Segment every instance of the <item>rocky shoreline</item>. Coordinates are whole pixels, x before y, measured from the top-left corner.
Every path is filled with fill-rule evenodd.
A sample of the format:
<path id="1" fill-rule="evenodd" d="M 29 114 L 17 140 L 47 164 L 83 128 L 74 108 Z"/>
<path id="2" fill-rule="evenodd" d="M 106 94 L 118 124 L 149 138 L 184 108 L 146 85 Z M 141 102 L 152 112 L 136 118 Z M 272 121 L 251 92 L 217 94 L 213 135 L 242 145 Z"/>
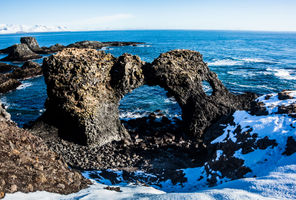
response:
<path id="1" fill-rule="evenodd" d="M 74 192 L 86 187 L 91 183 L 74 170 L 101 170 L 97 173 L 89 172 L 95 180 L 108 179 L 113 184 L 117 184 L 119 174 L 109 169 L 122 171 L 120 179 L 130 183 L 140 181 L 145 184 L 160 185 L 168 180 L 174 185 L 183 185 L 188 181 L 185 172 L 179 169 L 194 168 L 203 171 L 196 180 L 210 186 L 215 186 L 219 181 L 239 179 L 252 172 L 252 168 L 246 164 L 244 159 L 236 155 L 247 155 L 258 150 L 276 149 L 280 144 L 285 146 L 282 156 L 289 156 L 296 152 L 296 140 L 291 136 L 285 138 L 283 144 L 269 136 L 253 132 L 254 128 L 236 121 L 270 115 L 284 115 L 287 119 L 287 123 L 294 130 L 296 107 L 296 94 L 290 91 L 284 91 L 277 94 L 260 97 L 252 93 L 237 95 L 231 93 L 208 67 L 200 53 L 188 50 L 174 50 L 162 54 L 151 63 L 143 62 L 138 56 L 127 54 L 118 57 L 95 50 L 105 46 L 135 45 L 139 43 L 81 41 L 67 46 L 57 45 L 50 47 L 40 47 L 35 39 L 22 37 L 21 44 L 37 55 L 39 54 L 60 51 L 44 60 L 42 66 L 30 61 L 26 62 L 20 69 L 4 65 L 3 69 L 6 73 L 0 74 L 0 94 L 19 86 L 19 80 L 43 74 L 47 85 L 48 97 L 45 104 L 46 110 L 40 118 L 26 126 L 26 130 L 18 128 L 9 118 L 9 114 L 0 107 L 1 145 L 5 148 L 0 155 L 5 162 L 0 164 L 0 194 L 11 193 L 18 191 L 29 192 L 41 190 L 66 194 Z M 128 93 L 142 85 L 159 86 L 165 89 L 169 96 L 174 97 L 182 109 L 182 120 L 177 118 L 168 119 L 161 111 L 152 112 L 146 117 L 122 121 L 119 119 L 118 102 Z M 0 51 L 8 53 L 11 59 L 18 45 Z M 207 94 L 203 89 L 204 82 L 208 82 L 214 92 Z M 278 104 L 269 101 L 276 99 Z M 27 52 L 26 58 L 33 54 Z M 141 177 L 139 171 L 145 172 Z"/>

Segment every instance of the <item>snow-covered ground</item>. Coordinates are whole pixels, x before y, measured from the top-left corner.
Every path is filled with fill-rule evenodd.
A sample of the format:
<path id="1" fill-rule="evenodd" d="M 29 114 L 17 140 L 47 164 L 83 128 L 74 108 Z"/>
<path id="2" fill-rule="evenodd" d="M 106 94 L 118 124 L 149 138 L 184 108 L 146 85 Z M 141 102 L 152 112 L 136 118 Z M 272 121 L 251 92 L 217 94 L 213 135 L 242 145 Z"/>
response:
<path id="1" fill-rule="evenodd" d="M 53 26 L 35 25 L 31 26 L 25 25 L 5 24 L 0 24 L 0 34 L 4 34 L 21 33 L 39 32 L 54 32 L 63 31 L 67 31 L 67 28 L 64 26 Z"/>
<path id="2" fill-rule="evenodd" d="M 200 199 L 204 200 L 221 199 L 296 199 L 296 153 L 288 156 L 283 154 L 286 150 L 286 145 L 289 136 L 296 140 L 296 118 L 291 115 L 278 113 L 278 106 L 287 106 L 296 103 L 296 91 L 289 94 L 294 99 L 279 100 L 277 94 L 272 94 L 266 98 L 266 95 L 258 98 L 258 101 L 263 102 L 269 114 L 257 116 L 252 115 L 245 111 L 236 111 L 233 115 L 234 118 L 233 123 L 227 125 L 221 135 L 211 143 L 221 145 L 230 141 L 239 145 L 241 134 L 248 133 L 249 137 L 254 139 L 252 144 L 258 144 L 259 139 L 264 142 L 275 141 L 277 145 L 253 146 L 252 149 L 244 152 L 240 149 L 236 150 L 232 157 L 244 160 L 244 166 L 251 170 L 243 178 L 235 180 L 231 180 L 223 175 L 219 170 L 215 171 L 211 169 L 207 162 L 203 167 L 182 169 L 187 181 L 181 184 L 174 185 L 170 180 L 160 183 L 161 186 L 156 186 L 150 187 L 123 182 L 119 184 L 121 192 L 111 191 L 104 189 L 110 181 L 101 179 L 100 183 L 93 180 L 94 184 L 88 188 L 74 194 L 66 195 L 62 195 L 45 192 L 37 192 L 26 194 L 22 193 L 8 194 L 4 199 L 82 199 L 86 200 L 95 199 Z M 217 160 L 226 159 L 223 149 L 217 149 L 216 156 L 213 161 Z M 217 186 L 213 187 L 208 187 L 208 181 L 214 173 L 216 174 Z M 89 172 L 85 172 L 84 175 L 89 178 Z M 240 133 L 235 131 L 240 126 Z M 207 166 L 210 173 L 205 170 Z M 264 137 L 269 139 L 263 141 Z"/>

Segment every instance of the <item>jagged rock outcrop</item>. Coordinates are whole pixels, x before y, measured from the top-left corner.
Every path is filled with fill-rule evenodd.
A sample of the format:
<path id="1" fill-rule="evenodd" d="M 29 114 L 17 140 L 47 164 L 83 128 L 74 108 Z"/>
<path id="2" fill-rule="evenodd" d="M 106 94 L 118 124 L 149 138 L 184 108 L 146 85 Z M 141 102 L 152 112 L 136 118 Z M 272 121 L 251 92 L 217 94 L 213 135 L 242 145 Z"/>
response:
<path id="1" fill-rule="evenodd" d="M 0 63 L 0 73 L 6 73 L 11 71 L 16 68 L 17 68 L 17 66 L 4 63 Z"/>
<path id="2" fill-rule="evenodd" d="M 21 82 L 19 80 L 13 79 L 7 76 L 9 75 L 6 74 L 0 74 L 0 93 L 5 93 L 11 90 L 16 89 L 20 84 L 21 86 Z"/>
<path id="3" fill-rule="evenodd" d="M 40 50 L 39 44 L 38 43 L 36 39 L 37 38 L 31 37 L 21 37 L 20 41 L 22 44 L 26 44 L 31 50 L 35 52 L 36 51 Z"/>
<path id="4" fill-rule="evenodd" d="M 214 121 L 218 120 L 221 116 L 229 114 L 238 109 L 247 109 L 250 107 L 250 103 L 256 96 L 252 94 L 248 94 L 237 96 L 229 92 L 219 79 L 216 73 L 212 72 L 204 62 L 200 53 L 188 50 L 176 50 L 161 54 L 158 58 L 154 60 L 152 64 L 145 66 L 145 82 L 149 85 L 159 85 L 169 92 L 177 101 L 182 109 L 182 116 L 186 132 L 190 135 L 199 139 L 203 136 L 204 130 L 210 126 Z M 207 81 L 213 89 L 212 95 L 207 95 L 203 89 L 203 81 Z"/>
<path id="5" fill-rule="evenodd" d="M 6 61 L 26 61 L 32 59 L 37 59 L 43 57 L 35 53 L 25 44 L 17 44 L 13 46 L 13 47 L 7 56 L 1 59 L 1 60 Z"/>
<path id="6" fill-rule="evenodd" d="M 23 66 L 12 71 L 8 76 L 9 77 L 13 79 L 24 79 L 31 78 L 36 76 L 44 74 L 42 73 L 42 69 L 41 67 L 38 63 L 30 61 L 26 61 L 23 65 Z"/>
<path id="7" fill-rule="evenodd" d="M 47 87 L 48 98 L 46 104 L 46 112 L 43 118 L 60 128 L 60 135 L 67 138 L 86 145 L 102 145 L 115 140 L 129 139 L 129 136 L 119 120 L 118 113 L 118 107 L 120 99 L 127 93 L 144 84 L 161 86 L 174 96 L 182 109 L 182 114 L 185 131 L 188 137 L 192 137 L 202 142 L 203 133 L 210 125 L 224 115 L 228 115 L 237 109 L 245 109 L 250 107 L 250 103 L 256 96 L 252 94 L 238 96 L 231 94 L 224 86 L 214 72 L 210 71 L 205 62 L 203 62 L 201 54 L 197 52 L 186 50 L 175 50 L 162 54 L 152 63 L 144 63 L 136 56 L 125 54 L 118 58 L 113 57 L 112 55 L 94 50 L 81 49 L 65 49 L 65 50 L 44 60 L 44 74 Z M 213 94 L 209 96 L 205 93 L 202 87 L 202 81 L 208 81 L 213 89 Z"/>
<path id="8" fill-rule="evenodd" d="M 121 78 L 129 77 L 129 73 L 136 73 L 141 74 L 141 65 L 143 64 L 138 57 L 134 57 L 129 55 L 125 55 L 121 58 L 117 59 L 110 54 L 99 51 L 87 49 L 66 49 L 58 54 L 45 59 L 43 64 L 45 81 L 48 86 L 47 90 L 48 96 L 46 104 L 46 114 L 47 118 L 59 127 L 61 136 L 80 143 L 89 145 L 93 144 L 100 145 L 116 140 L 128 139 L 128 135 L 125 128 L 120 124 L 118 107 L 120 99 L 126 92 L 130 91 L 139 85 L 128 80 L 125 81 Z M 123 73 L 114 69 L 113 82 L 112 79 L 111 69 L 116 65 L 121 69 L 126 68 Z M 126 88 L 120 86 L 121 83 L 126 84 Z M 139 82 L 144 78 L 139 76 Z M 115 86 L 112 88 L 111 83 Z"/>
<path id="9" fill-rule="evenodd" d="M 17 67 L 15 66 L 16 70 L 15 68 L 12 72 L 4 74 L 0 74 L 0 93 L 5 93 L 12 90 L 16 89 L 22 83 L 18 80 L 21 80 L 35 77 L 43 74 L 41 66 L 37 63 L 30 61 L 26 61 L 23 65 L 22 67 Z"/>
<path id="10" fill-rule="evenodd" d="M 10 121 L 10 115 L 5 111 L 0 102 L 0 144 L 1 148 L 0 153 L 0 198 L 4 197 L 6 193 L 13 193 L 19 191 L 24 192 L 45 191 L 57 193 L 66 194 L 77 192 L 91 184 L 89 180 L 85 179 L 78 171 L 72 170 L 66 164 L 57 154 L 50 150 L 48 148 L 41 138 L 34 136 L 29 132 L 16 126 L 16 124 Z"/>

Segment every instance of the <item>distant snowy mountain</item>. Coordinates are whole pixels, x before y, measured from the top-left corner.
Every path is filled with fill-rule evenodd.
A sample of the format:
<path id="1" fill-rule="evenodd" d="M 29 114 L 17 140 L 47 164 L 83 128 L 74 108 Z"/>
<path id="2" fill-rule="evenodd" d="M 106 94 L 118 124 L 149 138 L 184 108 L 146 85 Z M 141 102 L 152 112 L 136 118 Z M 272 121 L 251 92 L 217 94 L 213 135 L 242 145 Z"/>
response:
<path id="1" fill-rule="evenodd" d="M 6 24 L 0 24 L 0 34 L 20 33 L 38 32 L 52 32 L 67 31 L 68 29 L 64 26 L 52 26 L 36 25 L 30 26 L 24 25 Z"/>

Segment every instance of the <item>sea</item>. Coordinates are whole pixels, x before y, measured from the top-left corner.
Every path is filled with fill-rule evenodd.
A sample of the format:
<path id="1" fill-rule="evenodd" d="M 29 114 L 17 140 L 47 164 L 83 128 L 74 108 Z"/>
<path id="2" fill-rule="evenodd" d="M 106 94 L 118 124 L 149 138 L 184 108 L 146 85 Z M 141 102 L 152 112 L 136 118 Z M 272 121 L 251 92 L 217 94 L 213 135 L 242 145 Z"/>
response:
<path id="1" fill-rule="evenodd" d="M 253 92 L 259 95 L 280 91 L 285 89 L 296 90 L 296 32 L 266 32 L 244 31 L 169 30 L 131 30 L 129 31 L 99 31 L 40 33 L 10 34 L 0 35 L 0 49 L 4 48 L 20 42 L 20 37 L 29 36 L 35 36 L 40 46 L 49 46 L 57 43 L 65 45 L 79 41 L 85 40 L 106 41 L 127 41 L 142 42 L 146 43 L 136 46 L 112 47 L 100 49 L 115 56 L 119 56 L 124 53 L 128 53 L 140 56 L 143 61 L 151 62 L 162 53 L 175 49 L 186 49 L 198 51 L 202 54 L 205 62 L 208 63 L 209 68 L 217 74 L 219 78 L 230 91 L 236 94 L 240 94 L 246 92 Z M 15 90 L 4 94 L 0 94 L 0 100 L 5 106 L 15 122 L 21 127 L 25 124 L 36 119 L 45 111 L 44 104 L 47 97 L 46 89 L 46 85 L 42 76 L 31 79 L 23 80 L 21 85 Z M 119 108 L 121 119 L 126 120 L 132 118 L 143 117 L 156 110 L 160 110 L 169 117 L 181 117 L 181 110 L 177 102 L 172 98 L 166 97 L 166 91 L 160 87 L 153 87 L 145 85 L 136 89 L 127 95 L 121 100 Z M 34 61 L 42 64 L 42 58 Z M 10 63 L 21 66 L 21 62 Z M 0 58 L 7 56 L 4 54 L 0 54 Z M 205 91 L 210 89 L 205 85 Z"/>

